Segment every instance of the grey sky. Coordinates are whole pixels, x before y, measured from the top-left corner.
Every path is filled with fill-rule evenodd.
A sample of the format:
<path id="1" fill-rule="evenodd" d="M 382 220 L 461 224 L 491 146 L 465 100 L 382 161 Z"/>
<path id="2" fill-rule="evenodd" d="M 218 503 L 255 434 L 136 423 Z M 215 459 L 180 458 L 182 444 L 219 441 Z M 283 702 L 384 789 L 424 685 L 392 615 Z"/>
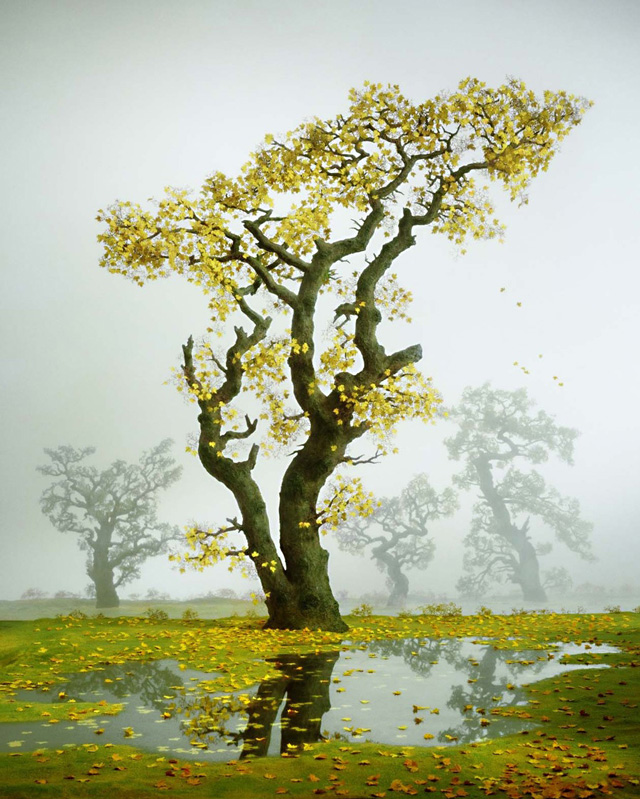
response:
<path id="1" fill-rule="evenodd" d="M 206 303 L 194 288 L 173 280 L 140 289 L 99 269 L 96 211 L 119 198 L 143 202 L 169 185 L 198 187 L 205 175 L 218 169 L 234 174 L 266 132 L 288 131 L 308 115 L 331 116 L 345 107 L 347 91 L 365 80 L 397 83 L 410 98 L 422 101 L 471 73 L 494 85 L 515 74 L 535 90 L 564 89 L 596 102 L 546 173 L 532 183 L 529 206 L 519 209 L 498 201 L 508 227 L 506 244 L 472 242 L 462 258 L 443 240 L 425 233 L 397 265 L 401 281 L 414 290 L 413 327 L 402 331 L 402 341 L 423 343 L 423 367 L 451 404 L 465 387 L 491 380 L 499 389 L 526 386 L 538 405 L 580 431 L 574 468 L 551 464 L 543 471 L 561 492 L 577 496 L 595 527 L 596 566 L 561 557 L 581 570 L 577 579 L 634 581 L 639 560 L 637 490 L 640 473 L 638 346 L 639 165 L 633 144 L 639 131 L 640 5 L 636 2 L 492 0 L 446 4 L 430 0 L 310 2 L 110 0 L 0 2 L 0 157 L 3 179 L 0 249 L 3 364 L 0 599 L 18 596 L 27 588 L 79 590 L 88 583 L 74 539 L 55 532 L 39 511 L 38 498 L 46 481 L 35 473 L 44 447 L 96 445 L 99 464 L 129 458 L 171 436 L 185 475 L 163 500 L 162 517 L 180 525 L 192 518 L 214 521 L 234 509 L 224 493 L 184 451 L 187 435 L 195 431 L 195 413 L 170 386 L 163 386 L 187 336 L 205 331 Z M 415 472 L 427 471 L 438 490 L 446 485 L 453 468 L 440 443 L 447 430 L 406 425 L 398 438 L 401 453 L 362 473 L 370 488 L 396 494 Z M 181 596 L 236 583 L 222 566 L 201 576 L 175 574 L 162 560 L 153 560 L 125 593 L 154 586 Z M 421 580 L 442 590 L 456 581 L 466 516 L 461 515 L 437 539 L 437 561 Z M 341 556 L 331 560 L 336 589 L 349 588 L 354 563 Z M 363 570 L 363 588 L 375 586 L 380 577 L 369 565 Z M 527 376 L 511 364 L 516 360 L 531 369 Z"/>

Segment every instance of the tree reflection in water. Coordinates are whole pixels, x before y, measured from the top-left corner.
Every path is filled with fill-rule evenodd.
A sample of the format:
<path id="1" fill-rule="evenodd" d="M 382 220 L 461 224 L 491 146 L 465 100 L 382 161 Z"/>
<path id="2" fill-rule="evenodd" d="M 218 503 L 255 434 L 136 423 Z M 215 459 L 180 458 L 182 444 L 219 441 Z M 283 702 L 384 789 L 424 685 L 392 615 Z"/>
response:
<path id="1" fill-rule="evenodd" d="M 172 661 L 131 661 L 121 665 L 109 665 L 102 667 L 94 667 L 90 670 L 67 675 L 64 685 L 64 701 L 71 699 L 78 701 L 90 701 L 97 699 L 113 702 L 137 695 L 143 705 L 163 711 L 165 708 L 168 696 L 173 696 L 182 685 L 182 679 L 176 674 L 175 665 Z M 57 690 L 53 695 L 42 694 L 36 699 L 48 702 L 56 701 Z M 28 698 L 34 699 L 35 695 Z"/>
<path id="2" fill-rule="evenodd" d="M 524 717 L 491 715 L 491 710 L 525 705 L 527 701 L 525 691 L 521 684 L 525 670 L 527 683 L 533 681 L 550 659 L 544 650 L 527 650 L 499 649 L 490 643 L 475 642 L 476 657 L 463 654 L 463 641 L 459 639 L 404 639 L 389 641 L 378 641 L 370 644 L 370 650 L 384 656 L 401 656 L 413 672 L 423 677 L 427 677 L 435 665 L 445 661 L 458 676 L 466 677 L 466 683 L 452 686 L 446 706 L 461 714 L 462 724 L 439 731 L 436 739 L 442 743 L 460 742 L 464 743 L 516 733 L 532 726 Z"/>
<path id="3" fill-rule="evenodd" d="M 183 713 L 186 720 L 185 731 L 195 745 L 210 747 L 223 741 L 230 745 L 241 746 L 240 758 L 276 754 L 271 746 L 274 728 L 280 731 L 279 753 L 291 751 L 321 739 L 322 716 L 331 708 L 329 692 L 331 674 L 341 652 L 330 652 L 296 655 L 283 655 L 266 660 L 280 672 L 279 676 L 263 681 L 254 695 L 240 694 L 185 696 L 177 700 L 174 706 L 175 712 Z M 244 718 L 247 725 L 241 730 L 235 729 Z"/>
<path id="4" fill-rule="evenodd" d="M 67 682 L 57 685 L 65 699 L 124 701 L 122 714 L 102 722 L 105 740 L 120 743 L 124 730 L 135 729 L 136 745 L 144 749 L 194 756 L 204 750 L 213 759 L 274 755 L 293 751 L 328 737 L 408 745 L 464 743 L 511 734 L 531 727 L 523 684 L 572 668 L 558 662 L 560 650 L 553 655 L 545 650 L 496 649 L 488 640 L 411 638 L 350 644 L 340 650 L 302 654 L 284 654 L 268 659 L 277 674 L 248 690 L 223 693 L 214 691 L 218 674 L 181 670 L 175 661 L 130 662 L 70 675 Z M 47 727 L 45 733 L 35 726 L 50 746 L 85 742 L 93 737 L 93 727 Z M 0 750 L 5 750 L 13 739 L 26 733 L 24 723 L 1 725 Z M 516 714 L 506 717 L 499 714 L 507 709 Z"/>

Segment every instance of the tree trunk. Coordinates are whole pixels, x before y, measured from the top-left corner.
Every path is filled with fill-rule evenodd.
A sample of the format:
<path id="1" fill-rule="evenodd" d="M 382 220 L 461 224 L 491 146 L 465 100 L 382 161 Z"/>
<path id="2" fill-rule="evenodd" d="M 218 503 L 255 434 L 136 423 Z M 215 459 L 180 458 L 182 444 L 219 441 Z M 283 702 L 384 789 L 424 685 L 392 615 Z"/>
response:
<path id="1" fill-rule="evenodd" d="M 408 595 L 409 587 L 409 581 L 406 575 L 402 571 L 400 563 L 389 552 L 384 550 L 383 546 L 372 550 L 372 557 L 379 562 L 384 565 L 388 577 L 391 583 L 391 590 L 386 605 L 390 608 L 397 607 L 402 608 L 405 606 Z"/>
<path id="2" fill-rule="evenodd" d="M 208 439 L 206 427 L 201 438 L 199 453 L 201 461 L 209 473 L 231 490 L 238 504 L 242 517 L 241 529 L 247 540 L 247 550 L 255 565 L 264 593 L 269 616 L 266 627 L 277 629 L 319 629 L 342 632 L 349 628 L 341 619 L 338 603 L 332 594 L 328 574 L 328 552 L 320 545 L 316 515 L 316 505 L 319 492 L 326 479 L 327 465 L 309 450 L 298 453 L 285 473 L 280 494 L 280 543 L 285 562 L 284 566 L 272 539 L 267 509 L 259 488 L 251 475 L 252 466 L 249 461 L 235 463 L 227 459 L 214 457 L 207 443 Z M 300 526 L 301 521 L 309 526 Z"/>
<path id="3" fill-rule="evenodd" d="M 473 461 L 479 478 L 479 486 L 486 501 L 491 509 L 496 525 L 496 534 L 508 542 L 518 555 L 518 563 L 510 577 L 512 581 L 520 585 L 523 593 L 523 600 L 531 602 L 547 602 L 547 597 L 540 581 L 539 566 L 536 552 L 527 535 L 528 519 L 521 529 L 513 523 L 507 506 L 503 498 L 496 489 L 493 480 L 491 465 L 487 456 L 480 456 Z"/>
<path id="4" fill-rule="evenodd" d="M 329 553 L 321 546 L 316 515 L 319 492 L 335 467 L 324 451 L 329 448 L 322 436 L 310 436 L 304 446 L 296 455 L 286 471 L 281 485 L 279 510 L 280 524 L 280 545 L 286 564 L 286 575 L 290 588 L 287 604 L 279 603 L 271 608 L 267 627 L 298 629 L 306 628 L 342 632 L 349 628 L 340 616 L 339 605 L 332 592 L 328 572 Z"/>
<path id="5" fill-rule="evenodd" d="M 533 546 L 529 540 L 523 534 L 521 542 L 520 540 L 515 547 L 518 553 L 519 563 L 518 572 L 514 575 L 513 580 L 519 584 L 522 590 L 524 601 L 533 602 L 547 602 L 547 595 L 541 583 L 537 555 Z"/>
<path id="6" fill-rule="evenodd" d="M 88 575 L 95 585 L 96 593 L 96 609 L 119 607 L 120 603 L 114 582 L 113 568 L 109 560 L 109 553 L 113 530 L 106 526 L 102 526 L 97 534 L 97 539 L 91 546 L 91 555 L 87 570 Z"/>
<path id="7" fill-rule="evenodd" d="M 95 585 L 96 591 L 96 608 L 110 608 L 119 607 L 120 601 L 114 584 L 113 575 L 113 570 L 109 567 L 108 562 L 94 567 L 91 577 Z"/>

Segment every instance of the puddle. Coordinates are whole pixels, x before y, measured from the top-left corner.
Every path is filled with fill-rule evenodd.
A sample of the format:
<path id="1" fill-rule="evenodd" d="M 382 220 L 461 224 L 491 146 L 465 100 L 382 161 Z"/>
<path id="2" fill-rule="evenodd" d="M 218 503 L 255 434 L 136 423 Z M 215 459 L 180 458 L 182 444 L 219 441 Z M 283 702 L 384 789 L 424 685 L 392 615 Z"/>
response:
<path id="1" fill-rule="evenodd" d="M 284 655 L 269 659 L 280 675 L 236 693 L 213 693 L 200 682 L 216 679 L 217 674 L 179 669 L 176 661 L 134 662 L 73 675 L 48 691 L 23 691 L 15 697 L 25 704 L 57 701 L 60 690 L 66 694 L 62 700 L 122 702 L 125 709 L 116 716 L 97 716 L 78 722 L 0 723 L 0 751 L 19 751 L 100 743 L 129 744 L 148 752 L 201 760 L 226 760 L 250 756 L 273 756 L 328 737 L 354 742 L 369 740 L 387 744 L 426 746 L 468 742 L 510 734 L 533 727 L 527 719 L 507 718 L 491 714 L 491 709 L 516 706 L 525 711 L 526 698 L 523 686 L 577 668 L 599 667 L 561 663 L 562 655 L 618 651 L 613 647 L 563 644 L 552 650 L 499 650 L 479 639 L 413 639 L 345 645 L 341 650 L 305 655 Z"/>

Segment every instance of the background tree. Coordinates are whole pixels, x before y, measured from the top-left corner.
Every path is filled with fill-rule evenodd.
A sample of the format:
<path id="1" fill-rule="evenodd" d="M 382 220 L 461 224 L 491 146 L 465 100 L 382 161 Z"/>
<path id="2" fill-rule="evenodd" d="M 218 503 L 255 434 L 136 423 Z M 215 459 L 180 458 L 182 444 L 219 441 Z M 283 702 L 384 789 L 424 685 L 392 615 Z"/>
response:
<path id="1" fill-rule="evenodd" d="M 156 509 L 158 494 L 180 479 L 181 469 L 168 454 L 172 442 L 168 439 L 142 455 L 139 464 L 128 464 L 119 459 L 102 472 L 82 462 L 96 450 L 92 448 L 75 449 L 69 446 L 61 446 L 54 450 L 46 449 L 50 462 L 38 468 L 40 472 L 56 479 L 41 495 L 42 511 L 59 531 L 77 533 L 80 548 L 87 552 L 86 571 L 95 586 L 96 608 L 119 607 L 117 588 L 139 576 L 141 564 L 148 558 L 166 552 L 169 542 L 180 537 L 180 528 L 157 522 Z"/>
<path id="2" fill-rule="evenodd" d="M 391 591 L 387 602 L 388 606 L 404 606 L 408 595 L 410 581 L 404 572 L 409 568 L 425 569 L 433 557 L 435 546 L 429 535 L 429 523 L 439 518 L 452 515 L 458 506 L 455 492 L 448 487 L 440 495 L 434 490 L 425 474 L 420 474 L 413 478 L 398 497 L 381 499 L 376 509 L 368 517 L 350 516 L 336 529 L 339 547 L 356 555 L 368 548 L 379 569 L 386 572 Z"/>
<path id="3" fill-rule="evenodd" d="M 543 588 L 550 593 L 565 596 L 573 590 L 573 580 L 568 570 L 564 567 L 553 567 L 543 571 Z"/>
<path id="4" fill-rule="evenodd" d="M 530 525 L 533 517 L 555 533 L 555 538 L 585 559 L 592 559 L 589 537 L 592 524 L 581 519 L 579 503 L 576 499 L 563 497 L 553 488 L 547 486 L 543 477 L 536 470 L 520 471 L 515 463 L 538 464 L 547 461 L 550 452 L 571 465 L 577 430 L 557 425 L 552 417 L 541 410 L 534 414 L 529 410 L 534 404 L 524 388 L 511 392 L 492 389 L 486 382 L 481 388 L 465 388 L 460 403 L 448 413 L 459 428 L 458 433 L 445 441 L 451 458 L 464 461 L 466 467 L 453 481 L 463 489 L 480 489 L 480 499 L 474 506 L 470 532 L 465 539 L 464 574 L 457 587 L 466 593 L 477 594 L 491 582 L 513 582 L 520 585 L 525 601 L 544 602 L 547 597 L 541 581 L 538 557 L 551 551 L 551 543 L 534 543 L 539 528 Z"/>
<path id="5" fill-rule="evenodd" d="M 368 84 L 350 92 L 348 109 L 330 120 L 312 119 L 283 136 L 267 136 L 235 179 L 216 171 L 196 196 L 173 188 L 151 209 L 122 201 L 97 215 L 105 227 L 99 238 L 105 248 L 101 265 L 140 284 L 176 273 L 200 287 L 207 297 L 213 321 L 208 333 L 220 333 L 220 349 L 207 340 L 196 345 L 190 336 L 184 347 L 180 386 L 199 407 L 198 457 L 209 474 L 233 492 L 241 516 L 216 529 L 193 529 L 188 537 L 199 568 L 225 557 L 253 559 L 264 589 L 271 627 L 346 629 L 329 584 L 327 551 L 320 545 L 319 528 L 337 525 L 349 500 L 363 514 L 370 508 L 357 483 L 340 478 L 323 501 L 320 495 L 332 474 L 341 467 L 372 459 L 352 453 L 350 446 L 367 434 L 383 453 L 399 419 L 431 420 L 440 398 L 415 367 L 423 352 L 417 343 L 388 353 L 379 339 L 379 323 L 405 317 L 410 294 L 399 285 L 391 265 L 411 246 L 420 227 L 444 234 L 455 243 L 502 234 L 490 201 L 473 175 L 501 182 L 513 199 L 521 197 L 530 180 L 547 167 L 560 141 L 579 120 L 589 103 L 560 91 L 538 98 L 516 79 L 492 90 L 476 79 L 464 79 L 455 93 L 414 105 L 396 87 Z M 254 474 L 261 442 L 263 455 L 299 444 L 283 473 L 279 498 L 279 551 L 271 531 L 265 500 Z M 238 402 L 243 391 L 251 391 L 264 405 L 258 418 L 251 418 Z M 336 326 L 321 346 L 316 326 L 328 308 L 334 308 Z M 266 421 L 267 435 L 258 436 L 258 420 Z M 347 214 L 352 219 L 352 228 L 339 232 Z"/>

